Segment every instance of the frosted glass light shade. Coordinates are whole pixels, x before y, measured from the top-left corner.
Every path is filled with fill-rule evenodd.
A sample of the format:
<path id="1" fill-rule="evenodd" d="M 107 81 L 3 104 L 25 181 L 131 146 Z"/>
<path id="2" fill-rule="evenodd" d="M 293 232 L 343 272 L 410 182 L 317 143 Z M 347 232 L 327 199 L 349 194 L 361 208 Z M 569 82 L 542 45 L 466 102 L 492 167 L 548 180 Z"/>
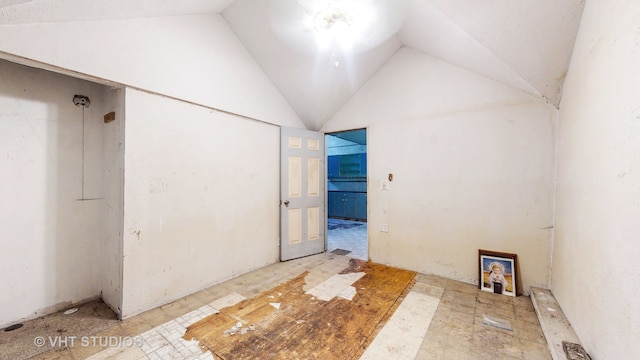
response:
<path id="1" fill-rule="evenodd" d="M 294 50 L 310 53 L 336 52 L 347 53 L 357 53 L 366 51 L 384 42 L 397 32 L 407 15 L 408 4 L 406 0 L 271 0 L 269 8 L 269 20 L 272 28 L 277 37 Z"/>

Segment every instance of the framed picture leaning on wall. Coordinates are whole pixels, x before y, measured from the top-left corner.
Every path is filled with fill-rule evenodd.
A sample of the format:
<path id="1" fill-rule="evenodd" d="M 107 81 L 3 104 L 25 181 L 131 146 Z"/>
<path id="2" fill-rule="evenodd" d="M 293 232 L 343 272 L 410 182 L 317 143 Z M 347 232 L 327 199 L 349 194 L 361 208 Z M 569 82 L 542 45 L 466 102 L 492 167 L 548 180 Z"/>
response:
<path id="1" fill-rule="evenodd" d="M 498 294 L 516 297 L 517 293 L 517 255 L 515 254 L 492 251 L 479 249 L 479 286 L 481 290 Z"/>

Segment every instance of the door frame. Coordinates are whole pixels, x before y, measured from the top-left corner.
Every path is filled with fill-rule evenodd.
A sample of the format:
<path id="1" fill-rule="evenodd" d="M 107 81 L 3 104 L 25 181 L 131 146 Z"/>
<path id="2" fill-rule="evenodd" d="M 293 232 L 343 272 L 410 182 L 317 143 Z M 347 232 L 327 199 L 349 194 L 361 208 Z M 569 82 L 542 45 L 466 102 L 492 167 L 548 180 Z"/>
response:
<path id="1" fill-rule="evenodd" d="M 372 230 L 369 223 L 369 212 L 370 208 L 369 203 L 369 173 L 368 169 L 369 157 L 369 130 L 367 126 L 361 128 L 357 128 L 327 132 L 323 132 L 325 139 L 325 198 L 325 253 L 329 250 L 328 240 L 329 241 L 328 223 L 330 207 L 329 206 L 329 166 L 328 159 L 329 153 L 326 139 L 328 135 L 332 135 L 338 133 L 351 132 L 360 130 L 364 130 L 365 136 L 365 143 L 360 145 L 366 146 L 367 171 L 365 179 L 365 187 L 367 198 L 366 210 L 367 222 L 367 231 L 366 235 L 367 249 L 367 260 L 370 260 L 370 246 L 369 242 L 370 238 L 369 232 Z"/>

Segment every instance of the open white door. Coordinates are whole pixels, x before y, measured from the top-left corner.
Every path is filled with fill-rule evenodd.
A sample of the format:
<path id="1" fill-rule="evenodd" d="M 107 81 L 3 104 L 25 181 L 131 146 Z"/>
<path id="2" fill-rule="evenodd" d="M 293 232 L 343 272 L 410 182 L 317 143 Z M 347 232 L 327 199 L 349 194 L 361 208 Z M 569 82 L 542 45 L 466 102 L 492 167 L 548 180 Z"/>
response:
<path id="1" fill-rule="evenodd" d="M 280 260 L 284 261 L 319 253 L 325 251 L 325 205 L 324 201 L 325 193 L 325 154 L 324 135 L 314 131 L 286 128 L 281 128 L 281 213 Z"/>

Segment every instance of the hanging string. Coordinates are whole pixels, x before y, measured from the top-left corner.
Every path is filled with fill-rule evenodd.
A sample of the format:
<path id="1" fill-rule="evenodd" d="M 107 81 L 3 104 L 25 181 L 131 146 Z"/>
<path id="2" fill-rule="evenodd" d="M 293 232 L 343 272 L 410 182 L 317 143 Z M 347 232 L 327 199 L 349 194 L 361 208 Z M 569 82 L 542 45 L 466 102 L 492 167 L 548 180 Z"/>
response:
<path id="1" fill-rule="evenodd" d="M 84 200 L 85 198 L 84 189 L 85 191 L 85 136 L 85 108 L 83 105 L 82 110 L 82 166 L 81 187 L 82 187 L 81 192 L 81 199 Z"/>

